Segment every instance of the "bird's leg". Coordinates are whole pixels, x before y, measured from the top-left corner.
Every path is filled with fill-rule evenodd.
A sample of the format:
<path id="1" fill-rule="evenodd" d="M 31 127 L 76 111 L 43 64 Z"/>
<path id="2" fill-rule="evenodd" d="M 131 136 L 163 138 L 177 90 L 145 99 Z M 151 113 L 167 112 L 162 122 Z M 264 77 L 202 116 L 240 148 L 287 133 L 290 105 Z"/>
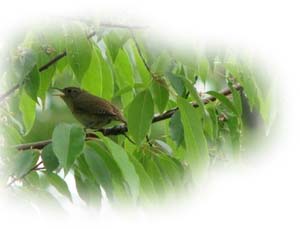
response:
<path id="1" fill-rule="evenodd" d="M 150 147 L 154 146 L 151 144 L 153 143 L 151 143 L 148 135 L 146 135 L 146 140 Z"/>
<path id="2" fill-rule="evenodd" d="M 133 144 L 136 145 L 136 143 L 125 133 L 122 134 Z"/>

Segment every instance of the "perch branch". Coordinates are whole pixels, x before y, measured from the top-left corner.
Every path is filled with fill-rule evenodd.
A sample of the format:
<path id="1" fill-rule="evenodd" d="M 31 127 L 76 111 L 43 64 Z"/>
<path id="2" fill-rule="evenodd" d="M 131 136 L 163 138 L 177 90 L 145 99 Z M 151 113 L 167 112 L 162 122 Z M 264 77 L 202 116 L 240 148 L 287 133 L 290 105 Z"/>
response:
<path id="1" fill-rule="evenodd" d="M 51 143 L 51 139 L 47 140 L 45 140 L 32 143 L 28 143 L 16 145 L 15 148 L 19 150 L 35 149 L 41 149 L 43 148 L 50 143 Z"/>
<path id="2" fill-rule="evenodd" d="M 123 125 L 119 125 L 111 128 L 104 128 L 99 130 L 104 136 L 117 135 L 123 134 L 127 132 L 128 130 L 127 126 Z M 34 149 L 41 149 L 50 143 L 51 143 L 51 139 L 47 140 L 31 143 L 22 144 L 14 146 L 15 148 L 19 150 Z M 171 118 L 174 113 L 178 110 L 178 106 L 174 108 L 169 110 L 159 115 L 154 116 L 152 120 L 152 123 L 154 123 L 165 120 Z M 207 104 L 211 102 L 216 101 L 216 98 L 212 96 L 208 96 L 207 98 L 202 99 L 203 104 Z M 228 87 L 220 92 L 220 93 L 226 96 L 230 95 L 232 93 L 230 89 Z M 241 90 L 242 86 L 238 84 L 233 87 L 237 90 Z M 196 102 L 192 102 L 193 107 L 198 107 L 198 105 Z M 87 137 L 86 140 L 92 139 L 93 138 Z"/>

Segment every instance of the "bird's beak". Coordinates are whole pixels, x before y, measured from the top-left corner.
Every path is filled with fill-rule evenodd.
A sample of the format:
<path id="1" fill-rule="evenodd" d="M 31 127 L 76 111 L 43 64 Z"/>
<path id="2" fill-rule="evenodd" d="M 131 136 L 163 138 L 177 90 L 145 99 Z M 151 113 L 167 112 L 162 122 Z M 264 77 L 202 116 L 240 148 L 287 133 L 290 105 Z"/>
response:
<path id="1" fill-rule="evenodd" d="M 53 89 L 60 91 L 62 93 L 52 94 L 54 96 L 64 97 L 65 95 L 63 91 L 64 90 L 59 88 L 53 87 L 50 88 Z"/>

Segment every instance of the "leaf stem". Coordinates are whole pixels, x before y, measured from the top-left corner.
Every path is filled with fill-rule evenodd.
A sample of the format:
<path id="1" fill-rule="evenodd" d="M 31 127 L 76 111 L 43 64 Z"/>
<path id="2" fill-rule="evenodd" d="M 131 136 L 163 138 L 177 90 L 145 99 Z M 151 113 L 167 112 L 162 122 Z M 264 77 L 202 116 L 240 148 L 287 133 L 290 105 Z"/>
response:
<path id="1" fill-rule="evenodd" d="M 150 73 L 153 78 L 154 76 L 154 75 L 151 71 L 150 67 L 147 62 L 144 56 L 143 55 L 140 47 L 132 30 L 130 30 L 132 37 L 132 38 L 134 42 L 140 57 L 141 57 L 142 61 L 143 61 L 144 65 L 149 73 Z"/>

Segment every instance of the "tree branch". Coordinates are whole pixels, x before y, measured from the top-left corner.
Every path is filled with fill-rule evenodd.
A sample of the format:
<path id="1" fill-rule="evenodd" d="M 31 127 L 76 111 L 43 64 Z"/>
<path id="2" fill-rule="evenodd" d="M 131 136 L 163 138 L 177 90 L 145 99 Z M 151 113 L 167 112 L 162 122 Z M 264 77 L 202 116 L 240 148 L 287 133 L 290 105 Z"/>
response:
<path id="1" fill-rule="evenodd" d="M 51 143 L 51 139 L 47 140 L 45 140 L 32 143 L 28 143 L 16 145 L 15 146 L 16 149 L 19 150 L 36 149 L 41 149 L 43 148 L 50 143 Z"/>
<path id="2" fill-rule="evenodd" d="M 14 146 L 15 148 L 19 150 L 34 149 L 41 149 L 50 143 L 51 143 L 51 139 L 47 140 L 31 143 L 22 144 Z M 98 130 L 105 136 L 116 135 L 125 134 L 128 130 L 127 126 L 123 125 L 118 125 L 120 126 L 115 126 L 111 128 L 102 129 Z M 178 110 L 178 106 L 174 108 L 169 110 L 159 115 L 154 116 L 152 120 L 152 123 L 154 123 L 165 120 L 171 118 L 174 113 Z M 202 100 L 203 104 L 207 104 L 216 100 L 216 98 L 212 96 L 208 96 L 207 98 L 203 99 Z M 226 96 L 231 95 L 232 91 L 228 88 L 224 89 L 220 93 Z M 238 84 L 233 87 L 237 90 L 242 90 L 242 85 Z M 191 103 L 195 108 L 199 106 L 195 101 Z M 94 138 L 87 137 L 86 140 L 89 140 Z"/>
<path id="3" fill-rule="evenodd" d="M 61 59 L 67 55 L 67 54 L 66 50 L 61 53 L 57 55 L 45 64 L 43 65 L 39 68 L 39 72 L 42 72 L 46 70 L 51 66 Z M 22 83 L 14 86 L 6 92 L 1 95 L 0 98 L 0 104 L 3 101 L 10 95 L 19 88 Z M 94 31 L 87 35 L 88 40 L 89 39 L 95 35 L 97 33 Z"/>

